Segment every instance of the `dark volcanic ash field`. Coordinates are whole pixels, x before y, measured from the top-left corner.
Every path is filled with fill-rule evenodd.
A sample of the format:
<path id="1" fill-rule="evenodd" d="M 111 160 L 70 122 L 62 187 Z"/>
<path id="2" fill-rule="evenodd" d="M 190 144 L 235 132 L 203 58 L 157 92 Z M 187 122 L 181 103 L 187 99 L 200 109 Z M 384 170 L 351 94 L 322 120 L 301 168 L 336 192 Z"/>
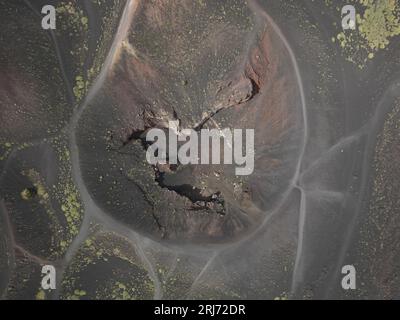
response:
<path id="1" fill-rule="evenodd" d="M 41 9 L 45 1 L 1 1 L 0 72 L 0 297 L 7 299 L 254 299 L 399 298 L 399 183 L 400 179 L 399 150 L 399 27 L 397 4 L 387 0 L 372 8 L 358 3 L 357 9 L 364 13 L 358 38 L 342 32 L 339 5 L 329 5 L 329 1 L 210 0 L 128 1 L 51 1 L 57 11 L 57 30 L 41 29 Z M 172 122 L 178 129 L 255 129 L 254 172 L 247 176 L 235 175 L 235 165 L 150 165 L 146 160 L 145 134 L 153 128 L 168 130 Z M 57 272 L 57 290 L 41 290 L 41 265 L 55 265 Z M 354 265 L 357 271 L 357 290 L 344 291 L 341 286 L 343 265 Z M 368 30 L 379 30 L 379 37 Z"/>

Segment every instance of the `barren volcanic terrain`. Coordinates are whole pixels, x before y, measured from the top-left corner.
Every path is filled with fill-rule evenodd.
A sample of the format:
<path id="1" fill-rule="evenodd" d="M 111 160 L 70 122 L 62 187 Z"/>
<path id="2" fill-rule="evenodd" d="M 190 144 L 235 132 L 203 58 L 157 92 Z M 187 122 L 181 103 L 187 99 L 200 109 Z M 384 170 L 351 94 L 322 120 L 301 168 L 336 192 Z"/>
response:
<path id="1" fill-rule="evenodd" d="M 399 6 L 396 1 L 384 0 L 373 6 L 367 1 L 355 1 L 358 29 L 343 31 L 340 12 L 346 1 L 208 0 L 119 0 L 51 1 L 57 16 L 56 29 L 43 30 L 41 9 L 47 1 L 0 1 L 0 299 L 332 299 L 399 298 L 399 224 L 399 126 Z M 247 152 L 254 157 L 254 166 L 245 176 L 237 173 L 245 164 L 174 162 L 173 141 L 187 131 L 200 136 L 204 130 L 229 133 L 239 129 L 254 132 L 254 145 L 218 145 L 218 152 Z M 149 163 L 147 156 L 153 146 L 146 136 L 155 129 L 168 135 L 164 163 Z M 57 275 L 55 290 L 45 290 L 41 285 L 43 265 L 54 265 Z M 342 289 L 342 267 L 352 265 L 358 274 L 356 290 Z M 215 150 L 208 144 L 205 152 L 212 155 Z M 196 148 L 204 152 L 203 139 Z M 176 147 L 183 147 L 185 140 L 178 140 Z"/>

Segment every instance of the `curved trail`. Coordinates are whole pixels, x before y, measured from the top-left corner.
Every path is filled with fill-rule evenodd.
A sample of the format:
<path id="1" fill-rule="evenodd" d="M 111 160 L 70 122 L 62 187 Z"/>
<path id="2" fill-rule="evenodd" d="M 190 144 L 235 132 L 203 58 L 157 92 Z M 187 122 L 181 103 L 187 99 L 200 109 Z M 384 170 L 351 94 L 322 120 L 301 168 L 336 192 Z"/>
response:
<path id="1" fill-rule="evenodd" d="M 386 90 L 377 104 L 375 112 L 368 123 L 369 131 L 365 133 L 367 136 L 367 142 L 365 147 L 362 168 L 362 174 L 361 179 L 362 179 L 360 191 L 360 197 L 356 204 L 356 208 L 354 213 L 349 222 L 349 226 L 345 236 L 335 268 L 335 273 L 336 277 L 333 277 L 326 288 L 325 292 L 324 299 L 328 299 L 331 289 L 335 283 L 339 283 L 338 279 L 341 274 L 341 269 L 343 265 L 345 265 L 346 252 L 351 242 L 353 235 L 353 231 L 356 225 L 360 212 L 363 208 L 363 195 L 367 192 L 368 186 L 368 181 L 370 177 L 368 173 L 370 169 L 370 158 L 374 153 L 374 149 L 379 131 L 379 125 L 384 122 L 385 116 L 392 106 L 391 103 L 392 102 L 399 97 L 400 87 L 400 82 L 399 80 L 394 83 Z"/>
<path id="2" fill-rule="evenodd" d="M 84 218 L 78 235 L 73 241 L 66 253 L 64 261 L 64 270 L 61 270 L 64 274 L 65 268 L 71 260 L 81 244 L 86 238 L 90 222 L 94 219 L 98 219 L 107 223 L 110 219 L 96 204 L 89 193 L 83 180 L 80 166 L 79 153 L 77 142 L 76 131 L 80 118 L 86 107 L 101 88 L 106 80 L 107 75 L 115 60 L 119 52 L 122 43 L 127 36 L 134 15 L 138 6 L 138 0 L 128 0 L 126 4 L 114 39 L 102 68 L 94 83 L 91 87 L 81 106 L 76 111 L 71 120 L 70 127 L 70 150 L 73 179 L 81 197 L 84 210 Z M 161 296 L 161 285 L 157 276 L 151 264 L 136 240 L 135 245 L 137 255 L 147 267 L 148 272 L 154 283 L 155 291 L 154 298 L 158 300 Z M 117 222 L 112 221 L 112 225 L 115 225 L 124 230 L 124 234 L 129 238 L 130 232 L 125 227 Z M 63 276 L 60 276 L 58 282 L 62 281 Z M 55 296 L 59 296 L 59 289 L 58 289 Z M 60 284 L 56 287 L 60 288 Z"/>
<path id="3" fill-rule="evenodd" d="M 282 41 L 290 57 L 294 69 L 297 82 L 299 89 L 301 100 L 303 123 L 303 141 L 300 152 L 294 175 L 288 189 L 284 193 L 281 199 L 265 218 L 257 229 L 253 233 L 233 244 L 225 246 L 231 249 L 241 244 L 246 241 L 261 230 L 281 208 L 288 198 L 294 189 L 300 190 L 303 200 L 303 190 L 300 185 L 301 169 L 305 152 L 308 139 L 308 121 L 305 96 L 301 74 L 295 55 L 289 43 L 278 26 L 259 4 L 257 0 L 250 0 L 249 5 L 256 14 L 263 16 L 272 27 L 274 31 Z M 298 246 L 296 258 L 296 266 L 293 275 L 293 279 L 298 277 L 299 262 L 301 257 L 303 242 L 303 237 L 299 236 Z M 196 279 L 197 283 L 201 278 L 212 265 L 218 255 L 218 251 L 215 251 L 211 256 Z M 300 211 L 299 226 L 299 234 L 303 234 L 305 219 L 305 201 L 304 206 Z M 194 290 L 195 284 L 194 282 L 190 290 Z M 294 279 L 292 283 L 296 283 Z"/>
<path id="4" fill-rule="evenodd" d="M 77 144 L 76 130 L 81 116 L 86 107 L 91 101 L 102 86 L 113 63 L 116 55 L 121 46 L 122 42 L 126 37 L 134 14 L 138 4 L 138 0 L 128 0 L 125 6 L 117 32 L 104 64 L 98 76 L 88 93 L 82 104 L 72 117 L 70 127 L 70 149 L 72 169 L 74 181 L 80 193 L 85 210 L 85 215 L 84 222 L 88 222 L 89 216 L 102 211 L 95 203 L 90 195 L 82 178 L 82 174 L 80 166 L 79 152 Z M 75 240 L 69 251 L 67 252 L 67 256 L 70 256 L 70 251 L 74 251 L 76 247 L 82 239 L 78 236 Z M 83 223 L 82 230 L 84 230 L 87 226 Z"/>
<path id="5" fill-rule="evenodd" d="M 291 292 L 293 293 L 301 275 L 300 268 L 300 261 L 302 256 L 303 246 L 304 225 L 305 225 L 306 214 L 305 191 L 304 191 L 300 181 L 301 168 L 306 149 L 308 138 L 308 120 L 305 95 L 302 78 L 295 54 L 287 40 L 278 26 L 268 14 L 261 7 L 257 1 L 253 0 L 250 4 L 255 7 L 267 20 L 284 44 L 291 58 L 300 91 L 304 127 L 303 130 L 303 143 L 301 147 L 300 153 L 295 173 L 292 180 L 291 186 L 286 194 L 286 196 L 282 201 L 282 205 L 290 193 L 292 189 L 300 190 L 301 196 L 298 231 L 298 243 L 294 269 L 292 279 L 292 285 Z M 271 216 L 270 214 L 265 221 L 268 221 Z"/>

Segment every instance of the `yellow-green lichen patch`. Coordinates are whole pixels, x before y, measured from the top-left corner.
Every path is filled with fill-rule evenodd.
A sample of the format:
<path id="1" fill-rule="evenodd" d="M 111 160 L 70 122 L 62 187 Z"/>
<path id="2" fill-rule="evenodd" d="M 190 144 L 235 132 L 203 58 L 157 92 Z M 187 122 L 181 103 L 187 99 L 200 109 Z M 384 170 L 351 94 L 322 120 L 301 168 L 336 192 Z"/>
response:
<path id="1" fill-rule="evenodd" d="M 26 201 L 32 199 L 32 198 L 34 194 L 35 193 L 31 190 L 26 188 L 21 192 L 21 198 Z"/>
<path id="2" fill-rule="evenodd" d="M 118 281 L 112 285 L 110 286 L 111 298 L 114 300 L 133 300 L 135 297 L 135 288 L 129 288 L 124 284 Z"/>
<path id="3" fill-rule="evenodd" d="M 49 249 L 49 259 L 55 258 L 60 256 L 57 252 L 56 247 L 57 249 L 63 230 L 62 225 L 58 219 L 57 215 L 53 206 L 50 195 L 48 189 L 44 180 L 40 174 L 36 169 L 31 168 L 31 169 L 24 170 L 20 173 L 29 179 L 32 183 L 33 187 L 23 189 L 20 194 L 22 201 L 31 201 L 38 202 L 43 209 L 47 216 L 49 229 L 48 234 L 51 238 L 51 246 Z M 36 214 L 33 211 L 32 214 Z"/>
<path id="4" fill-rule="evenodd" d="M 71 236 L 76 236 L 78 232 L 78 228 L 81 221 L 83 212 L 82 213 L 81 205 L 78 199 L 78 194 L 76 189 L 74 185 L 68 182 L 64 189 L 64 198 L 62 201 L 61 209 L 65 216 L 68 226 L 68 231 Z"/>
<path id="5" fill-rule="evenodd" d="M 2 161 L 6 159 L 10 153 L 12 148 L 12 143 L 8 142 L 5 142 L 0 144 L 0 161 Z"/>
<path id="6" fill-rule="evenodd" d="M 84 241 L 68 268 L 62 283 L 63 290 L 62 299 L 113 299 L 120 300 L 149 299 L 154 296 L 154 287 L 153 282 L 148 273 L 135 253 L 135 249 L 128 240 L 114 233 L 96 230 L 93 235 Z M 77 292 L 85 292 L 85 296 L 76 294 Z"/>
<path id="7" fill-rule="evenodd" d="M 26 142 L 18 144 L 13 142 L 1 142 L 1 139 L 0 142 L 0 161 L 2 161 L 6 160 L 13 150 L 19 151 L 29 147 L 32 144 Z"/>
<path id="8" fill-rule="evenodd" d="M 46 294 L 44 290 L 40 289 L 37 293 L 35 297 L 37 301 L 38 300 L 45 300 L 46 298 Z"/>
<path id="9" fill-rule="evenodd" d="M 73 87 L 73 91 L 75 96 L 78 101 L 82 99 L 84 96 L 88 88 L 88 82 L 84 80 L 82 76 L 76 76 L 75 82 L 75 86 Z"/>
<path id="10" fill-rule="evenodd" d="M 31 158 L 33 162 L 21 161 L 17 157 L 12 170 L 19 170 L 21 183 L 6 192 L 6 196 L 13 200 L 9 210 L 13 210 L 15 216 L 22 216 L 11 223 L 17 224 L 20 231 L 18 237 L 21 237 L 20 244 L 24 246 L 36 246 L 37 253 L 49 260 L 58 259 L 62 257 L 79 231 L 83 216 L 83 208 L 79 194 L 73 182 L 69 152 L 66 139 L 62 137 L 55 137 L 47 144 L 37 147 L 28 148 L 23 151 L 23 159 Z M 40 158 L 57 165 L 45 171 L 46 165 L 41 163 Z M 25 232 L 21 230 L 29 230 L 33 220 L 36 229 L 43 232 Z M 42 153 L 47 155 L 42 158 Z M 14 179 L 11 175 L 8 179 Z M 42 243 L 37 245 L 36 241 Z"/>
<path id="11" fill-rule="evenodd" d="M 72 81 L 73 83 L 72 89 L 77 103 L 81 101 L 87 93 L 90 86 L 100 72 L 106 57 L 115 33 L 117 29 L 120 15 L 122 11 L 124 3 L 121 1 L 93 1 L 93 10 L 102 18 L 95 31 L 90 29 L 90 22 L 81 3 L 77 2 L 66 1 L 60 3 L 56 9 L 59 17 L 58 23 L 61 27 L 57 29 L 57 33 L 60 37 L 65 38 L 72 44 L 69 53 L 72 60 L 74 73 Z"/>
<path id="12" fill-rule="evenodd" d="M 73 90 L 74 96 L 78 102 L 83 98 L 87 90 L 88 85 L 86 79 L 82 74 L 84 74 L 84 67 L 88 57 L 89 47 L 89 21 L 83 10 L 78 2 L 63 2 L 58 5 L 56 9 L 59 19 L 57 20 L 60 27 L 57 28 L 58 36 L 67 38 L 72 45 L 69 53 L 72 59 L 74 65 L 72 70 L 75 70 L 75 76 Z"/>
<path id="13" fill-rule="evenodd" d="M 70 296 L 68 300 L 81 300 L 85 295 L 86 297 L 86 292 L 84 290 L 80 290 L 76 289 L 78 290 L 74 290 L 73 295 Z"/>
<path id="14" fill-rule="evenodd" d="M 3 172 L 2 195 L 6 201 L 5 205 L 14 232 L 13 236 L 20 247 L 33 255 L 49 261 L 60 259 L 66 250 L 60 250 L 60 242 L 68 240 L 68 234 L 64 215 L 61 209 L 61 202 L 57 200 L 55 187 L 61 178 L 61 162 L 58 161 L 56 152 L 47 141 L 39 144 L 27 147 L 20 150 L 18 145 L 13 149 L 12 158 L 7 162 L 7 166 Z M 60 184 L 64 188 L 66 184 Z"/>
<path id="15" fill-rule="evenodd" d="M 399 5 L 397 0 L 382 0 L 378 1 L 366 0 L 359 0 L 366 8 L 363 17 L 359 16 L 359 29 L 363 37 L 367 42 L 369 49 L 375 51 L 379 49 L 384 49 L 389 43 L 391 38 L 400 34 L 399 13 Z"/>
<path id="16" fill-rule="evenodd" d="M 354 63 L 360 68 L 364 68 L 367 61 L 373 59 L 377 52 L 388 47 L 393 37 L 400 35 L 400 25 L 399 21 L 400 15 L 400 7 L 398 1 L 394 0 L 383 0 L 379 1 L 365 0 L 352 1 L 360 6 L 361 10 L 356 16 L 357 24 L 356 30 L 347 30 L 338 33 L 336 37 L 337 42 L 340 46 L 346 59 Z"/>
<path id="17" fill-rule="evenodd" d="M 274 300 L 288 300 L 288 296 L 286 292 L 284 292 L 279 296 L 275 297 Z"/>
<path id="18" fill-rule="evenodd" d="M 21 191 L 21 197 L 25 200 L 29 199 L 36 195 L 37 195 L 39 199 L 39 203 L 43 205 L 51 212 L 51 205 L 49 202 L 49 195 L 46 188 L 45 183 L 41 176 L 39 172 L 32 168 L 32 169 L 25 170 L 21 172 L 22 175 L 28 177 L 35 188 L 29 189 L 26 188 Z M 27 198 L 28 199 L 24 199 L 24 197 Z M 53 216 L 53 213 L 50 214 Z"/>
<path id="19" fill-rule="evenodd" d="M 77 7 L 75 3 L 69 2 L 63 2 L 56 8 L 56 12 L 60 14 L 64 14 L 68 15 L 68 18 L 71 23 L 71 25 L 75 26 L 76 28 L 81 27 L 82 27 L 87 30 L 88 26 L 87 24 L 88 20 L 84 15 L 82 10 L 78 7 Z"/>
<path id="20" fill-rule="evenodd" d="M 90 67 L 88 67 L 86 76 L 87 88 L 89 85 L 87 84 L 93 82 L 100 72 L 109 50 L 111 44 L 114 38 L 114 35 L 118 27 L 119 18 L 123 8 L 124 3 L 120 1 L 108 1 L 94 1 L 94 5 L 99 7 L 98 8 L 101 12 L 103 18 L 102 19 L 101 31 L 98 39 L 97 40 L 97 45 L 94 51 L 92 62 Z M 102 10 L 102 8 L 107 8 L 109 9 Z"/>
<path id="21" fill-rule="evenodd" d="M 72 169 L 70 159 L 70 153 L 65 141 L 62 139 L 54 139 L 52 142 L 58 156 L 59 166 L 59 175 L 57 184 L 53 186 L 53 192 L 60 205 L 60 210 L 65 218 L 65 235 L 60 242 L 59 245 L 63 253 L 72 241 L 74 237 L 78 234 L 83 217 L 83 208 L 79 193 L 73 181 L 72 174 Z"/>

